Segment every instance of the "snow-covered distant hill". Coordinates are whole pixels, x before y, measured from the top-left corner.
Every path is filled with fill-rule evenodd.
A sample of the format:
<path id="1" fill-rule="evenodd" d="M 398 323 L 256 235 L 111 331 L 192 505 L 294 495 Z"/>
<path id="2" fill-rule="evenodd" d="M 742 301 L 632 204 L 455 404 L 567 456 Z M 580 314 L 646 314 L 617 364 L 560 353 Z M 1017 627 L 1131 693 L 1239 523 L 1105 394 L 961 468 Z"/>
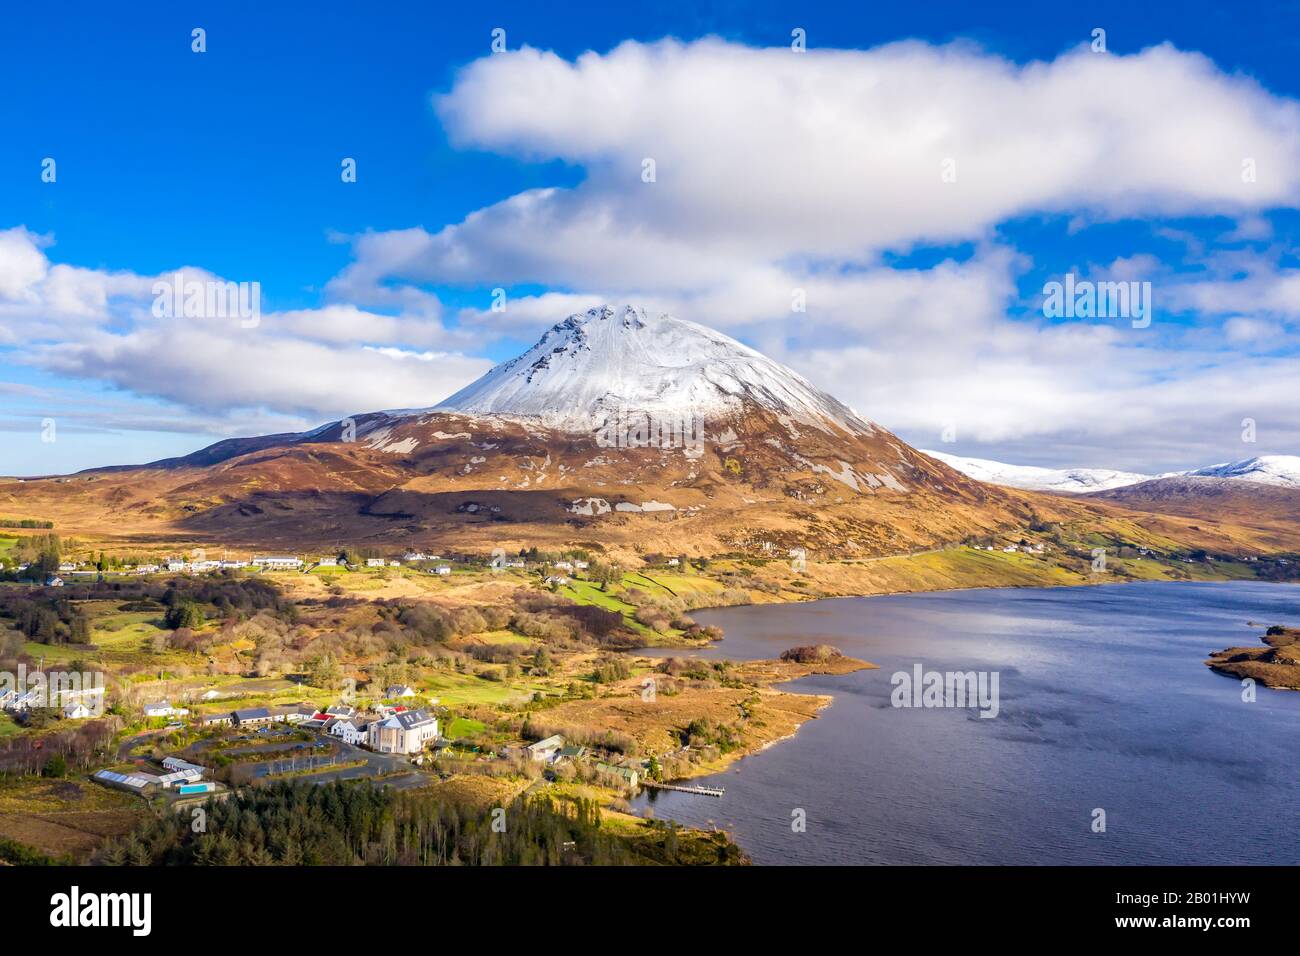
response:
<path id="1" fill-rule="evenodd" d="M 1074 468 L 1068 469 L 1054 469 L 1032 466 L 1014 465 L 983 459 L 962 457 L 924 449 L 924 453 L 977 480 L 1023 489 L 1061 492 L 1082 493 L 1107 490 L 1150 480 L 1151 476 L 1107 469 Z"/>
<path id="2" fill-rule="evenodd" d="M 1256 457 L 1239 461 L 1218 464 L 1182 473 L 1187 476 L 1229 478 L 1278 486 L 1300 488 L 1300 456 L 1273 455 Z"/>
<path id="3" fill-rule="evenodd" d="M 922 451 L 974 479 L 1016 488 L 1057 492 L 1086 493 L 1112 490 L 1154 480 L 1186 477 L 1197 478 L 1221 478 L 1283 487 L 1300 488 L 1300 456 L 1264 456 L 1213 465 L 1193 470 L 1151 475 L 1096 468 L 1053 469 L 1009 464 L 990 460 L 957 456 L 935 451 Z"/>
<path id="4" fill-rule="evenodd" d="M 860 434 L 872 433 L 874 426 L 791 370 L 727 336 L 701 325 L 629 306 L 620 309 L 604 306 L 571 316 L 554 326 L 527 352 L 500 365 L 435 407 L 434 411 L 534 419 L 548 427 L 571 432 L 589 432 L 623 412 L 715 420 L 726 419 L 742 412 L 747 402 L 799 423 L 824 428 L 830 426 Z"/>

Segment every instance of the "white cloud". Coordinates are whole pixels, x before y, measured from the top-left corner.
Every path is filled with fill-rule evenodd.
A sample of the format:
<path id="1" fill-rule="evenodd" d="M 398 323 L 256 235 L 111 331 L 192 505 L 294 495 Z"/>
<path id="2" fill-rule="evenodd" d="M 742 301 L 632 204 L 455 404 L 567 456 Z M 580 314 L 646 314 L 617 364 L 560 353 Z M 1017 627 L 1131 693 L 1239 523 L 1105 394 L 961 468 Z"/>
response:
<path id="1" fill-rule="evenodd" d="M 344 413 L 395 407 L 432 406 L 485 371 L 493 363 L 455 351 L 474 336 L 448 328 L 428 314 L 384 315 L 344 304 L 264 314 L 255 328 L 244 328 L 238 319 L 158 318 L 152 313 L 154 278 L 171 281 L 172 272 L 159 277 L 83 269 L 50 262 L 43 249 L 51 242 L 20 227 L 0 232 L 0 343 L 22 346 L 10 354 L 10 360 L 65 377 L 106 383 L 129 394 L 154 397 L 194 411 L 210 421 L 238 409 L 243 422 L 270 416 L 314 423 Z M 143 422 L 157 416 L 157 409 L 123 408 L 123 427 L 148 427 Z M 202 270 L 185 267 L 186 279 L 218 278 Z"/>

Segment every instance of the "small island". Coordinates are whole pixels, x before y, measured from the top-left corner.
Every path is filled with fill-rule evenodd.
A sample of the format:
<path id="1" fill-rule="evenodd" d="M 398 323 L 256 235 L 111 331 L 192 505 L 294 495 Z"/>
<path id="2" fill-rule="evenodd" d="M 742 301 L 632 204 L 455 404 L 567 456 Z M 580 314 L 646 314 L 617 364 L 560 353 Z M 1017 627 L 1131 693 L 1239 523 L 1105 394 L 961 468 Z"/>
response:
<path id="1" fill-rule="evenodd" d="M 1300 690 L 1300 629 L 1275 625 L 1269 627 L 1261 639 L 1266 647 L 1232 647 L 1213 654 L 1205 663 L 1217 672 L 1241 678 L 1252 678 L 1258 683 L 1270 688 Z"/>

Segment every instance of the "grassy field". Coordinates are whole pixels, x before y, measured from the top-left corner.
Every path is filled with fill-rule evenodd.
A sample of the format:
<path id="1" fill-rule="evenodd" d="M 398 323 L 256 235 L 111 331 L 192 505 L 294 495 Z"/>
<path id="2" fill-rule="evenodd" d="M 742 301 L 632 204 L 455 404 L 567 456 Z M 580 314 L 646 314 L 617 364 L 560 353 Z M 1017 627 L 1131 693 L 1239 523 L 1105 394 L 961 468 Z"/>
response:
<path id="1" fill-rule="evenodd" d="M 497 705 L 523 703 L 537 693 L 555 689 L 548 681 L 531 678 L 495 681 L 471 674 L 441 672 L 422 682 L 422 688 L 427 694 L 438 698 L 441 704 L 448 706 L 467 704 Z"/>
<path id="2" fill-rule="evenodd" d="M 53 780 L 26 777 L 0 779 L 0 839 L 17 841 L 54 857 L 68 856 L 79 862 L 101 844 L 105 837 L 121 835 L 133 828 L 147 812 L 143 803 L 136 797 L 99 786 L 84 779 Z"/>
<path id="3" fill-rule="evenodd" d="M 486 729 L 486 725 L 481 721 L 463 717 L 455 717 L 442 731 L 442 735 L 453 740 L 476 736 L 483 733 Z"/>

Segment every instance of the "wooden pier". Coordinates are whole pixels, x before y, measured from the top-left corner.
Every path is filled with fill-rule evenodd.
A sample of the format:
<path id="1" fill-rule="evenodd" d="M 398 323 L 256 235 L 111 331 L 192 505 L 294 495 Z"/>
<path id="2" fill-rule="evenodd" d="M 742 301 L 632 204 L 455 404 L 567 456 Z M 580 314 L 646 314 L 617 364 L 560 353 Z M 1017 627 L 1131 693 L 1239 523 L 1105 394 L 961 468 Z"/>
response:
<path id="1" fill-rule="evenodd" d="M 659 783 L 654 781 L 642 780 L 639 785 L 652 788 L 720 798 L 725 794 L 725 788 L 718 787 L 692 786 Z"/>

